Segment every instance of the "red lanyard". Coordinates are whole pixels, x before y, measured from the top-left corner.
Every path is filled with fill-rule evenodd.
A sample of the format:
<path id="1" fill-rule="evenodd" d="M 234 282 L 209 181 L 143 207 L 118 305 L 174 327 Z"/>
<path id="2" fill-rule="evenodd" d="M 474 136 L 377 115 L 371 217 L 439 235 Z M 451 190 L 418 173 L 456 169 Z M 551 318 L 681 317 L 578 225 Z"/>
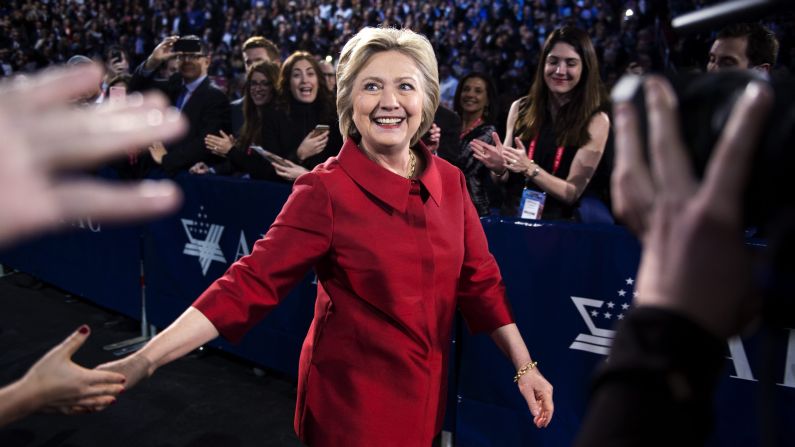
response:
<path id="1" fill-rule="evenodd" d="M 460 137 L 461 139 L 476 127 L 480 125 L 483 122 L 482 117 L 480 117 L 474 121 L 467 129 L 462 130 L 461 134 L 460 132 Z"/>
<path id="2" fill-rule="evenodd" d="M 559 146 L 556 150 L 552 171 L 551 170 L 552 175 L 555 175 L 559 168 L 564 150 L 564 146 Z M 534 158 L 534 154 L 536 147 L 538 136 L 536 136 L 531 142 L 528 149 L 528 158 L 533 161 Z"/>

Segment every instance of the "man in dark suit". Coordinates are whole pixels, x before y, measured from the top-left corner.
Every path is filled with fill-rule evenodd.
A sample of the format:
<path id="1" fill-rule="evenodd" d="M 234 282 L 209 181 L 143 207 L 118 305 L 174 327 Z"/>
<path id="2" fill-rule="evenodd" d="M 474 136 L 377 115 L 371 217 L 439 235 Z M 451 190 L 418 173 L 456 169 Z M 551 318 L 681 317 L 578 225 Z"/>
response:
<path id="1" fill-rule="evenodd" d="M 181 39 L 194 41 L 195 50 L 175 52 L 175 45 L 180 38 L 172 36 L 163 40 L 155 49 L 146 61 L 135 70 L 130 85 L 131 90 L 159 89 L 167 95 L 173 105 L 182 111 L 189 123 L 189 131 L 183 139 L 167 145 L 156 143 L 148 148 L 152 159 L 170 174 L 185 170 L 199 162 L 204 162 L 209 165 L 216 163 L 221 159 L 205 149 L 204 137 L 209 134 L 218 134 L 222 130 L 228 133 L 230 129 L 229 103 L 224 93 L 212 84 L 207 74 L 210 59 L 207 47 L 198 37 L 188 36 Z M 159 66 L 170 58 L 176 58 L 179 65 L 179 71 L 166 80 L 157 80 L 155 75 Z"/>

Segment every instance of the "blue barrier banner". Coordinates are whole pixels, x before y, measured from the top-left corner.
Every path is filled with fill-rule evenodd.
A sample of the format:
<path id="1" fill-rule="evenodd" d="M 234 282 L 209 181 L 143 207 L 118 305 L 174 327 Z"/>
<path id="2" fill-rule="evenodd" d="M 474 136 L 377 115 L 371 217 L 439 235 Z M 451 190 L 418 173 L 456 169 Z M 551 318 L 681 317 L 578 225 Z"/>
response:
<path id="1" fill-rule="evenodd" d="M 492 252 L 500 265 L 518 326 L 534 359 L 554 388 L 555 414 L 552 424 L 544 430 L 535 429 L 526 404 L 512 380 L 514 369 L 488 337 L 473 337 L 464 330 L 459 341 L 461 352 L 456 414 L 456 445 L 460 447 L 515 446 L 571 446 L 585 414 L 591 378 L 596 367 L 605 359 L 614 335 L 614 326 L 631 307 L 640 248 L 636 240 L 620 227 L 555 223 L 529 224 L 525 222 L 486 220 L 484 224 Z M 781 330 L 743 340 L 735 339 L 727 343 L 727 369 L 715 399 L 716 420 L 715 435 L 710 446 L 760 446 L 760 419 L 769 425 L 778 422 L 780 441 L 795 439 L 795 429 L 791 423 L 795 410 L 795 330 Z M 765 406 L 773 409 L 765 413 L 758 404 L 761 395 L 768 397 Z M 769 369 L 773 366 L 772 376 L 760 380 L 761 371 Z"/>
<path id="2" fill-rule="evenodd" d="M 141 318 L 141 289 L 140 285 L 141 227 L 110 227 L 86 218 L 69 224 L 64 230 L 6 248 L 0 254 L 0 263 L 27 273 L 79 296 L 87 297 L 97 304 L 136 319 Z"/>
<path id="3" fill-rule="evenodd" d="M 220 277 L 235 260 L 249 253 L 255 241 L 262 237 L 277 215 L 290 192 L 290 186 L 266 182 L 214 177 L 200 177 L 185 175 L 176 179 L 184 191 L 185 201 L 181 210 L 174 215 L 146 226 L 144 237 L 144 259 L 147 311 L 151 322 L 162 327 L 171 323 L 215 280 Z M 274 369 L 296 376 L 300 349 L 313 315 L 317 287 L 312 283 L 315 275 L 311 272 L 265 320 L 251 331 L 239 345 L 232 345 L 221 340 L 214 345 Z M 296 241 L 296 250 L 300 250 L 300 241 Z"/>
<path id="4" fill-rule="evenodd" d="M 585 413 L 592 373 L 608 354 L 616 325 L 631 307 L 640 250 L 637 240 L 620 226 L 482 219 L 491 250 L 500 266 L 519 329 L 542 372 L 555 387 L 555 414 L 552 424 L 542 431 L 535 428 L 526 405 L 513 382 L 514 368 L 487 336 L 471 336 L 466 329 L 457 330 L 450 372 L 448 410 L 444 428 L 455 431 L 455 445 L 462 447 L 515 446 L 571 446 Z M 173 321 L 238 258 L 249 253 L 255 241 L 266 232 L 291 191 L 288 185 L 219 177 L 183 175 L 177 178 L 186 199 L 179 213 L 141 227 L 113 228 L 87 220 L 71 223 L 71 229 L 0 250 L 0 261 L 110 309 L 139 319 L 142 293 L 139 271 L 144 268 L 146 304 L 149 321 L 163 328 Z M 727 366 L 715 397 L 715 435 L 710 446 L 762 446 L 760 432 L 772 434 L 773 445 L 791 445 L 795 434 L 795 328 L 769 329 L 746 338 L 727 341 Z M 316 290 L 313 272 L 309 272 L 277 309 L 235 346 L 220 340 L 213 345 L 295 378 L 302 343 L 313 315 Z"/>
<path id="5" fill-rule="evenodd" d="M 554 386 L 556 410 L 552 424 L 545 430 L 535 429 L 527 406 L 512 379 L 515 372 L 511 364 L 488 337 L 472 336 L 466 331 L 462 332 L 456 432 L 456 446 L 570 446 L 585 410 L 588 384 L 591 373 L 607 348 L 611 325 L 623 316 L 631 301 L 633 276 L 639 260 L 639 246 L 634 238 L 617 226 L 586 226 L 565 223 L 535 224 L 519 221 L 483 220 L 491 250 L 501 269 L 518 326 L 534 359 L 538 361 L 541 370 Z"/>

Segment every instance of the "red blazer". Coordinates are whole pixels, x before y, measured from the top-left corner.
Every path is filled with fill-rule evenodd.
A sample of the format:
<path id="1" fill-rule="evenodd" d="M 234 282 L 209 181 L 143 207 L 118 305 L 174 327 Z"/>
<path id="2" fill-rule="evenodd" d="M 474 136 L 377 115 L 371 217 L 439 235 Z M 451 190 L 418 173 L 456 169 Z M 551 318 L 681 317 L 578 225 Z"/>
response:
<path id="1" fill-rule="evenodd" d="M 266 235 L 255 244 L 252 254 L 239 260 L 192 305 L 209 318 L 224 337 L 234 341 L 269 313 L 313 265 L 319 278 L 314 318 L 304 343 L 300 359 L 295 429 L 300 439 L 312 446 L 429 446 L 442 425 L 446 392 L 446 374 L 454 310 L 460 308 L 472 332 L 490 331 L 513 322 L 498 266 L 489 251 L 482 226 L 470 199 L 461 171 L 419 146 L 427 168 L 414 182 L 401 177 L 372 162 L 352 140 L 347 140 L 339 154 L 297 180 L 292 193 Z"/>

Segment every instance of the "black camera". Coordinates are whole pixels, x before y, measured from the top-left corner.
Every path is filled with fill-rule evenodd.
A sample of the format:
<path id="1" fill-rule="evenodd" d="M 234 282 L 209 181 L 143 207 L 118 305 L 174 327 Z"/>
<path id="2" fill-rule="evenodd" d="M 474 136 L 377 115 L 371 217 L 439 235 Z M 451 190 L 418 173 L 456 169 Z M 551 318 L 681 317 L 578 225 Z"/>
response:
<path id="1" fill-rule="evenodd" d="M 716 73 L 679 76 L 669 79 L 678 97 L 680 126 L 683 138 L 692 161 L 694 172 L 700 179 L 704 173 L 712 152 L 730 116 L 736 102 L 751 81 L 769 83 L 774 93 L 774 103 L 754 150 L 753 164 L 744 202 L 744 217 L 746 225 L 764 228 L 776 222 L 783 214 L 795 213 L 795 190 L 790 185 L 795 164 L 795 85 L 791 80 L 772 83 L 760 74 L 752 70 L 733 70 Z M 647 123 L 642 78 L 638 77 L 631 78 L 625 77 L 613 92 L 621 98 L 630 98 L 640 114 L 640 123 L 644 145 L 647 141 Z"/>
<path id="2" fill-rule="evenodd" d="M 201 42 L 199 38 L 195 36 L 185 36 L 180 38 L 173 44 L 173 51 L 177 53 L 194 53 L 198 54 L 202 52 Z"/>

